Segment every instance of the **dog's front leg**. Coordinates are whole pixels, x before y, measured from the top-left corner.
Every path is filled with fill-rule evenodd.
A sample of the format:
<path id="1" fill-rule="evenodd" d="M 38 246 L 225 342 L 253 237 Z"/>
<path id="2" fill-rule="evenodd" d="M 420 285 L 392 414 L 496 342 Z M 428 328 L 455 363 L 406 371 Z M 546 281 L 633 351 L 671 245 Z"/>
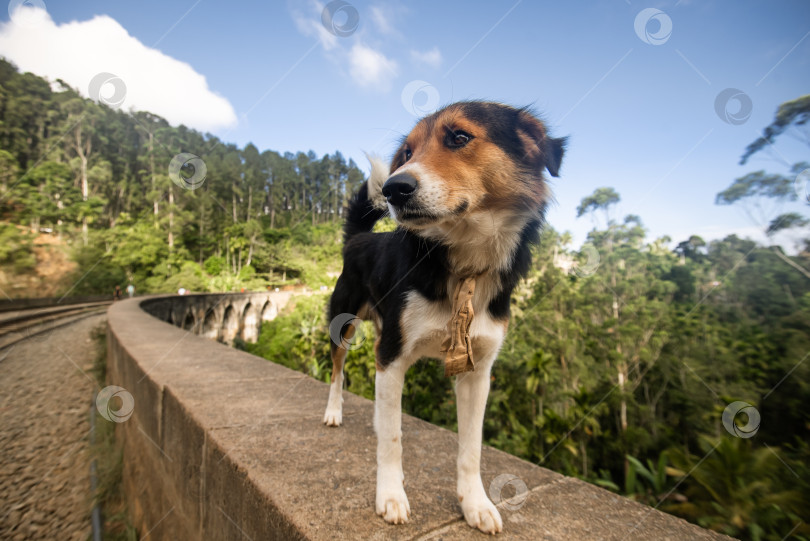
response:
<path id="1" fill-rule="evenodd" d="M 402 465 L 401 399 L 405 373 L 409 365 L 405 360 L 399 358 L 383 369 L 378 363 L 376 375 L 374 427 L 377 435 L 377 469 L 376 512 L 388 522 L 395 524 L 407 522 L 410 514 L 409 504 L 404 488 L 404 477 Z"/>
<path id="2" fill-rule="evenodd" d="M 466 520 L 470 526 L 475 527 L 486 533 L 496 533 L 502 531 L 502 520 L 498 511 L 486 495 L 480 476 L 480 464 L 483 420 L 490 386 L 490 373 L 494 357 L 485 362 L 476 362 L 475 372 L 469 372 L 458 375 L 456 381 L 458 417 L 459 450 L 457 462 L 457 494 Z"/>

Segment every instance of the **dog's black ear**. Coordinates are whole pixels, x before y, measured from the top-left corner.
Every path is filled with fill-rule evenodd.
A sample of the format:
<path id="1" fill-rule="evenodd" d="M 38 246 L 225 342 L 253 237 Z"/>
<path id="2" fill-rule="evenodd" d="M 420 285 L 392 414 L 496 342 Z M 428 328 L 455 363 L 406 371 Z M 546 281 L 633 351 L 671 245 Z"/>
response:
<path id="1" fill-rule="evenodd" d="M 552 138 L 548 136 L 544 124 L 539 120 L 527 109 L 522 109 L 519 114 L 518 135 L 524 146 L 524 160 L 538 169 L 545 167 L 553 177 L 558 177 L 567 138 Z"/>
<path id="2" fill-rule="evenodd" d="M 545 164 L 547 169 L 552 176 L 558 177 L 562 159 L 567 141 L 568 137 L 558 138 L 554 138 L 546 137 L 544 143 L 544 147 Z"/>

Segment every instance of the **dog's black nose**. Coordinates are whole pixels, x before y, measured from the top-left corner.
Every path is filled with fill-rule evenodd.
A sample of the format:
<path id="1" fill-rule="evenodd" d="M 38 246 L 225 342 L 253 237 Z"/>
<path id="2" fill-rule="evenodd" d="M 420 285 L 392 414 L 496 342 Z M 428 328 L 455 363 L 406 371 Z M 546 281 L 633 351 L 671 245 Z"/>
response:
<path id="1" fill-rule="evenodd" d="M 417 187 L 417 179 L 407 173 L 400 173 L 389 178 L 383 185 L 382 192 L 388 202 L 395 206 L 402 206 L 410 197 L 415 191 Z"/>

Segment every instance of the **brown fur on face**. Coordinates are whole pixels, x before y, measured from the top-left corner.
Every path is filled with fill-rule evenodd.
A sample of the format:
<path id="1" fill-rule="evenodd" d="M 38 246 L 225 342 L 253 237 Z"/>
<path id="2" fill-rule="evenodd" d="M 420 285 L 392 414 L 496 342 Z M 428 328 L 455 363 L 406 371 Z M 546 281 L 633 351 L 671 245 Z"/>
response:
<path id="1" fill-rule="evenodd" d="M 456 221 L 457 217 L 483 211 L 488 212 L 503 210 L 540 212 L 550 196 L 542 173 L 545 167 L 556 177 L 565 140 L 549 138 L 541 122 L 526 110 L 488 102 L 461 102 L 447 107 L 421 120 L 404 140 L 394 157 L 390 171 L 392 177 L 404 172 L 417 179 L 417 190 L 403 209 L 392 208 L 394 215 L 402 225 L 417 230 L 441 222 Z M 469 141 L 458 148 L 452 147 L 454 133 L 470 135 Z M 409 214 L 428 214 L 426 218 L 411 220 Z"/>

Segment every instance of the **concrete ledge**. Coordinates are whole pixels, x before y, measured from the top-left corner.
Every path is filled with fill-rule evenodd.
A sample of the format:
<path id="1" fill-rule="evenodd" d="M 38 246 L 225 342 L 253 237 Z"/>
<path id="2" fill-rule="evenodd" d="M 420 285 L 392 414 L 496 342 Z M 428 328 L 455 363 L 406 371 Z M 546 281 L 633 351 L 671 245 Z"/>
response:
<path id="1" fill-rule="evenodd" d="M 122 386 L 135 397 L 134 415 L 115 428 L 124 453 L 124 488 L 133 520 L 142 537 L 157 539 L 280 539 L 455 539 L 486 538 L 465 524 L 455 497 L 456 434 L 405 415 L 403 422 L 404 468 L 412 515 L 409 525 L 391 526 L 374 514 L 376 472 L 373 403 L 344 391 L 344 427 L 327 429 L 321 422 L 329 387 L 309 377 L 165 323 L 141 310 L 139 298 L 115 303 L 108 312 L 108 384 Z M 483 486 L 504 473 L 518 477 L 530 491 L 520 509 L 510 510 L 508 501 L 499 505 L 505 524 L 499 539 L 599 540 L 608 539 L 729 539 L 580 481 L 562 476 L 491 448 L 482 449 Z"/>

